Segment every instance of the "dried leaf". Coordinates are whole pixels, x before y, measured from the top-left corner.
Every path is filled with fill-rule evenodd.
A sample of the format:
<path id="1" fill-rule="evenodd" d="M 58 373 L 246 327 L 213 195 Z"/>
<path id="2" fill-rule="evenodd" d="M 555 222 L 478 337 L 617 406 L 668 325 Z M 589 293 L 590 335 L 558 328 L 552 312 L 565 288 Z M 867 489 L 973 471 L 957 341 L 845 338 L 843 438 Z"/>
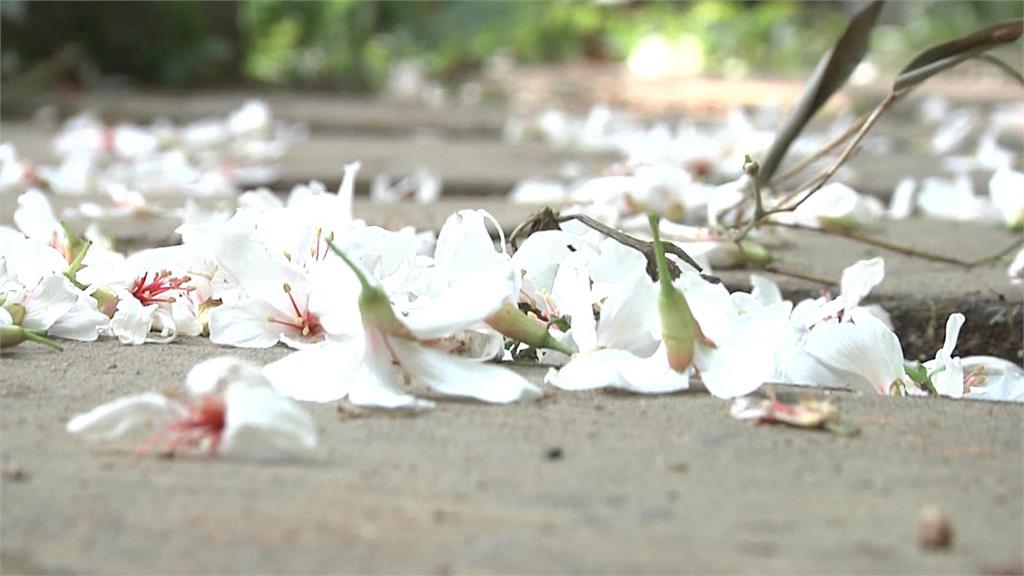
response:
<path id="1" fill-rule="evenodd" d="M 846 29 L 831 51 L 822 58 L 807 84 L 804 93 L 788 119 L 779 131 L 760 166 L 758 177 L 759 184 L 768 182 L 779 166 L 790 146 L 803 130 L 807 123 L 824 104 L 845 82 L 862 59 L 867 50 L 871 34 L 883 4 L 880 0 L 875 0 L 864 8 L 851 19 Z"/>
<path id="2" fill-rule="evenodd" d="M 894 83 L 893 90 L 898 91 L 914 86 L 941 72 L 994 47 L 1017 40 L 1024 32 L 1024 21 L 1007 21 L 990 26 L 954 40 L 931 47 L 914 58 L 898 75 Z"/>
<path id="3" fill-rule="evenodd" d="M 854 436 L 860 431 L 841 422 L 838 408 L 827 400 L 817 400 L 808 396 L 801 397 L 797 403 L 789 403 L 779 400 L 774 391 L 769 389 L 766 396 L 751 395 L 735 399 L 729 413 L 735 418 L 742 420 L 750 420 L 761 423 L 772 423 L 807 429 L 822 429 L 841 436 Z"/>

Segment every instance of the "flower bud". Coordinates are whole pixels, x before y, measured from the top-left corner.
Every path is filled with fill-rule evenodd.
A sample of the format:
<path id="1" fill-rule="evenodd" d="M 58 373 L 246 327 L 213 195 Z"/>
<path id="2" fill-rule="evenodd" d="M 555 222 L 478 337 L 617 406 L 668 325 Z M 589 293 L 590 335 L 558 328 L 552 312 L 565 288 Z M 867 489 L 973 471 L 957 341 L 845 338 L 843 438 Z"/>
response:
<path id="1" fill-rule="evenodd" d="M 684 294 L 672 285 L 672 280 L 669 273 L 663 245 L 660 236 L 657 215 L 649 214 L 649 220 L 652 231 L 660 288 L 658 299 L 658 307 L 662 325 L 662 338 L 666 348 L 670 367 L 677 372 L 683 373 L 692 363 L 697 339 L 709 346 L 715 345 L 705 337 L 689 306 Z"/>
<path id="2" fill-rule="evenodd" d="M 20 326 L 14 325 L 0 325 L 0 348 L 7 348 L 15 346 L 19 344 L 25 340 L 25 335 L 23 330 Z"/>
<path id="3" fill-rule="evenodd" d="M 569 347 L 552 336 L 546 327 L 536 319 L 532 318 L 512 304 L 506 302 L 499 310 L 485 320 L 486 323 L 504 336 L 529 345 L 537 349 L 544 348 L 551 349 L 570 356 L 575 353 Z"/>
<path id="4" fill-rule="evenodd" d="M 738 242 L 745 258 L 750 262 L 759 265 L 769 265 L 773 260 L 773 256 L 769 250 L 763 245 L 748 238 Z"/>
<path id="5" fill-rule="evenodd" d="M 97 309 L 108 317 L 112 318 L 116 312 L 118 301 L 119 300 L 115 292 L 108 287 L 102 287 L 92 292 L 92 297 L 96 299 L 97 303 Z"/>
<path id="6" fill-rule="evenodd" d="M 12 320 L 12 324 L 18 326 L 22 323 L 26 314 L 26 308 L 21 304 L 12 302 L 4 305 L 4 309 L 10 314 Z"/>

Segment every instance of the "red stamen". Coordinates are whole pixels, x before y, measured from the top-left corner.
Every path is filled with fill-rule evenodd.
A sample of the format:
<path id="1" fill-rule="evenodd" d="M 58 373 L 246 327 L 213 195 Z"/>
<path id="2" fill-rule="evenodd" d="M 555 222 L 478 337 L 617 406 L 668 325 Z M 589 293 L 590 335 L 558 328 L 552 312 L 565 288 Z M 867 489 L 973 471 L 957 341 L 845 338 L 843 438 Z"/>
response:
<path id="1" fill-rule="evenodd" d="M 205 438 L 209 439 L 208 449 L 211 454 L 216 453 L 219 448 L 226 421 L 226 407 L 222 397 L 212 395 L 203 397 L 189 407 L 185 416 L 164 426 L 135 451 L 140 455 L 157 448 L 166 453 L 174 453 L 183 446 L 196 445 Z"/>
<path id="2" fill-rule="evenodd" d="M 195 287 L 183 285 L 191 280 L 191 276 L 172 277 L 169 271 L 164 270 L 153 275 L 151 280 L 148 271 L 132 283 L 131 294 L 145 306 L 154 303 L 172 303 L 176 301 L 175 296 L 166 293 L 173 291 L 183 292 L 187 293 L 193 291 Z"/>

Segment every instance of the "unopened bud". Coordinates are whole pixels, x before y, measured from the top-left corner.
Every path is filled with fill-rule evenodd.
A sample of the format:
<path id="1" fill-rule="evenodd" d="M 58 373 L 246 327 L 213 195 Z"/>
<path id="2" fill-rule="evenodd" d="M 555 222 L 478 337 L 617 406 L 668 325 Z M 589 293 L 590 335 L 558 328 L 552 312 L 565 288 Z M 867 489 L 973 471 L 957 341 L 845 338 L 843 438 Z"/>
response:
<path id="1" fill-rule="evenodd" d="M 572 356 L 574 351 L 551 335 L 546 326 L 509 303 L 504 303 L 500 309 L 484 321 L 504 336 L 539 349 L 543 348 L 550 349 Z"/>

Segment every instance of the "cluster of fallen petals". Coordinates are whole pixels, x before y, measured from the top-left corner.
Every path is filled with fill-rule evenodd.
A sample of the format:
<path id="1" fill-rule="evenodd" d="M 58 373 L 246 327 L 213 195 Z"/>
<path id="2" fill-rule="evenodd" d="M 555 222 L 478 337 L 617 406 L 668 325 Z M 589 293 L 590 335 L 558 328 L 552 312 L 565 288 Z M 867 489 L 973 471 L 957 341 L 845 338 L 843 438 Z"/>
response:
<path id="1" fill-rule="evenodd" d="M 125 255 L 70 229 L 52 213 L 46 192 L 31 187 L 18 196 L 14 228 L 0 227 L 0 344 L 6 347 L 33 341 L 59 348 L 61 339 L 89 341 L 108 336 L 128 345 L 168 343 L 179 337 L 207 337 L 218 345 L 242 348 L 290 347 L 291 354 L 260 368 L 229 358 L 197 364 L 181 391 L 143 393 L 119 399 L 70 420 L 67 430 L 89 440 L 120 440 L 143 433 L 140 452 L 198 451 L 254 458 L 290 458 L 315 452 L 316 428 L 297 402 L 344 402 L 372 408 L 422 410 L 449 396 L 504 404 L 541 397 L 542 388 L 501 364 L 526 358 L 548 367 L 544 383 L 565 391 L 612 388 L 645 395 L 702 389 L 721 399 L 741 399 L 733 411 L 740 417 L 822 423 L 833 419 L 828 405 L 793 407 L 744 399 L 767 383 L 850 388 L 870 393 L 1024 401 L 1024 369 L 1010 361 L 987 356 L 955 357 L 956 342 L 965 316 L 954 313 L 948 320 L 945 342 L 932 361 L 909 364 L 884 308 L 862 303 L 886 275 L 881 257 L 854 263 L 843 272 L 838 293 L 792 303 L 768 277 L 751 275 L 752 291 L 730 291 L 663 249 L 666 242 L 687 238 L 687 251 L 704 241 L 713 249 L 693 251 L 703 264 L 716 264 L 720 240 L 695 238 L 685 219 L 654 216 L 679 210 L 668 199 L 684 187 L 680 174 L 654 164 L 587 183 L 592 201 L 583 211 L 610 207 L 615 226 L 654 240 L 658 273 L 649 273 L 646 255 L 575 220 L 531 234 L 510 254 L 496 220 L 483 210 L 464 210 L 451 215 L 438 233 L 372 227 L 353 215 L 353 190 L 359 163 L 347 164 L 339 190 L 329 191 L 317 181 L 295 187 L 285 199 L 261 189 L 240 194 L 234 213 L 185 212 L 178 244 Z M 861 196 L 840 185 L 822 189 L 811 211 L 788 216 L 823 225 L 848 217 L 832 200 L 854 210 Z M 701 192 L 709 219 L 728 213 L 732 197 L 727 187 Z M 629 197 L 644 183 L 662 199 Z"/>

